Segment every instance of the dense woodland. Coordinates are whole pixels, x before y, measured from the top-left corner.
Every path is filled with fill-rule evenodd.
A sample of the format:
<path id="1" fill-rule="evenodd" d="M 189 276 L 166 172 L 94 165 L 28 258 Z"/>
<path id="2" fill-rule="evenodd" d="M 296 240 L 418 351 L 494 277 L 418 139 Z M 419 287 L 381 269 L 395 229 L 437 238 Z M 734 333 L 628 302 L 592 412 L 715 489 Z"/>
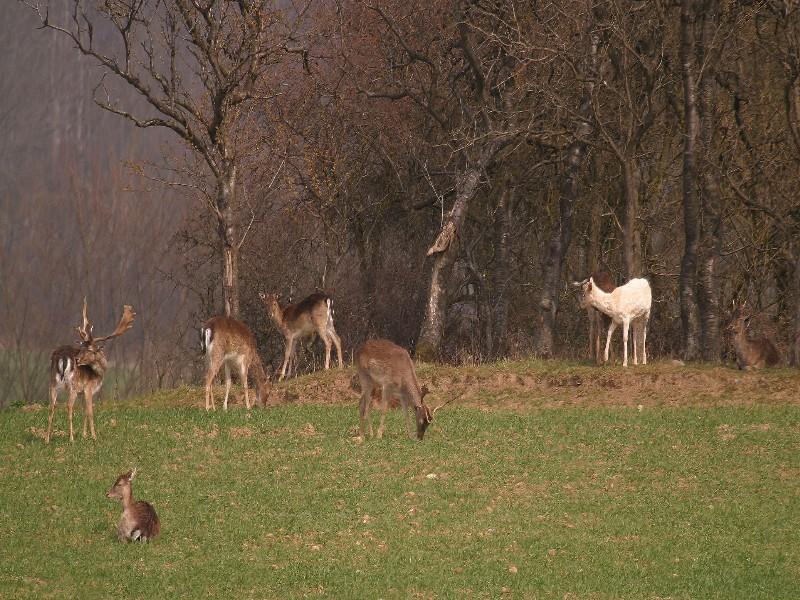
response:
<path id="1" fill-rule="evenodd" d="M 4 360 L 0 380 L 8 382 L 28 359 L 31 377 L 17 393 L 26 401 L 44 399 L 46 382 L 29 355 L 71 341 L 84 293 L 96 320 L 111 324 L 123 301 L 137 306 L 137 328 L 114 350 L 133 375 L 123 393 L 197 379 L 196 326 L 206 317 L 228 311 L 254 328 L 263 356 L 273 367 L 280 363 L 282 339 L 268 320 L 257 292 L 278 292 L 295 301 L 320 288 L 333 295 L 336 323 L 347 353 L 368 336 L 388 337 L 425 359 L 472 362 L 519 356 L 587 357 L 587 318 L 570 283 L 604 267 L 620 282 L 647 276 L 654 292 L 648 340 L 649 356 L 730 362 L 731 350 L 727 326 L 734 300 L 755 307 L 754 328 L 775 337 L 785 362 L 800 365 L 800 4 L 790 1 L 654 0 L 556 1 L 110 0 L 27 1 L 14 6 L 1 34 L 16 57 L 5 62 L 0 122 L 12 134 L 1 141 L 0 206 L 2 213 L 0 270 L 0 342 L 14 361 Z M 47 101 L 46 116 L 34 113 Z"/>

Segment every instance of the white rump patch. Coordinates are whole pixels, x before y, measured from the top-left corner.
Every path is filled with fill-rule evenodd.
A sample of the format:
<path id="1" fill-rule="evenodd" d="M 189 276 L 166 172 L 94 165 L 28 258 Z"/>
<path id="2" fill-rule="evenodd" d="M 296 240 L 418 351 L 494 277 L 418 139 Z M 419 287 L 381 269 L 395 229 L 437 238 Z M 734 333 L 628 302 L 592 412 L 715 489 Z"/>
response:
<path id="1" fill-rule="evenodd" d="M 63 357 L 58 360 L 57 367 L 56 379 L 58 383 L 62 383 L 66 380 L 70 380 L 72 373 L 72 361 L 69 357 L 65 358 Z"/>
<path id="2" fill-rule="evenodd" d="M 205 351 L 210 354 L 212 345 L 212 330 L 209 328 L 205 328 L 203 332 L 204 340 Z"/>

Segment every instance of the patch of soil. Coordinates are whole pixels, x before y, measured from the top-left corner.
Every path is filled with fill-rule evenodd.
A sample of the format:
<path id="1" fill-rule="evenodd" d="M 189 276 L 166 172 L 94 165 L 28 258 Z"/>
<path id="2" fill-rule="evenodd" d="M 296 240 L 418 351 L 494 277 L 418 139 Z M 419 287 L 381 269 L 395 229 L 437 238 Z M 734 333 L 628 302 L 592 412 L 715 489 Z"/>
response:
<path id="1" fill-rule="evenodd" d="M 751 372 L 743 372 L 727 367 L 683 366 L 664 361 L 641 366 L 618 367 L 574 366 L 564 368 L 562 363 L 544 364 L 522 371 L 516 363 L 490 364 L 475 368 L 465 374 L 455 367 L 427 365 L 418 371 L 419 382 L 432 388 L 426 400 L 430 406 L 436 406 L 455 396 L 457 404 L 490 409 L 530 410 L 576 406 L 620 407 L 749 405 L 767 403 L 800 403 L 800 372 L 787 374 L 786 370 Z M 360 391 L 353 369 L 334 370 L 313 374 L 275 384 L 278 397 L 297 404 L 336 404 L 357 405 Z M 373 403 L 377 406 L 380 400 L 377 390 L 373 395 Z M 395 398 L 390 406 L 399 406 Z"/>

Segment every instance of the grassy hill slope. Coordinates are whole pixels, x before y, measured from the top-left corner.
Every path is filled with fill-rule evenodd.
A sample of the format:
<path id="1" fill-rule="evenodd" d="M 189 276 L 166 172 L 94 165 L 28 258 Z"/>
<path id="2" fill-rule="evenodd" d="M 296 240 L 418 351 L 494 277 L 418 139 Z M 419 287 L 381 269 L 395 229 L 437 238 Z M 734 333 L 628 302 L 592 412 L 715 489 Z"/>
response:
<path id="1" fill-rule="evenodd" d="M 730 369 L 659 364 L 627 370 L 531 361 L 466 368 L 422 366 L 418 374 L 436 390 L 432 404 L 464 391 L 459 402 L 440 411 L 422 444 L 407 440 L 399 411 L 391 411 L 385 439 L 357 443 L 356 393 L 350 387 L 352 371 L 315 374 L 276 386 L 271 408 L 245 412 L 238 403 L 228 412 L 204 413 L 199 388 L 183 388 L 132 401 L 99 404 L 96 412 L 99 440 L 70 443 L 64 438 L 65 416 L 62 405 L 57 416 L 58 434 L 49 448 L 41 441 L 47 410 L 16 409 L 0 412 L 0 598 L 142 597 L 333 598 L 795 598 L 800 574 L 800 374 L 792 370 L 744 374 Z M 163 521 L 162 535 L 149 545 L 121 545 L 114 538 L 121 507 L 103 496 L 116 476 L 136 465 L 135 497 L 152 501 Z"/>

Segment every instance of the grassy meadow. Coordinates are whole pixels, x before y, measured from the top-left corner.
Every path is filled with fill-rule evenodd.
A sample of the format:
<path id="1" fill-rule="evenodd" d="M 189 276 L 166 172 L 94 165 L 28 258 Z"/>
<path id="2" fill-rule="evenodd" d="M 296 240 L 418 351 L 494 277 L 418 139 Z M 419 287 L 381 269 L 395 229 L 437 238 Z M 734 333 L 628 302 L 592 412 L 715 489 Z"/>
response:
<path id="1" fill-rule="evenodd" d="M 626 370 L 530 361 L 466 368 L 422 366 L 419 378 L 434 384 L 433 405 L 457 391 L 464 397 L 439 412 L 423 443 L 408 440 L 400 411 L 390 411 L 384 440 L 357 441 L 356 393 L 349 388 L 352 371 L 314 374 L 275 387 L 272 407 L 247 413 L 238 401 L 229 412 L 204 413 L 200 388 L 183 388 L 132 401 L 97 403 L 98 440 L 68 443 L 63 400 L 56 417 L 56 436 L 48 448 L 41 439 L 48 411 L 20 407 L 0 412 L 0 598 L 535 598 L 580 599 L 797 598 L 800 584 L 800 372 L 740 373 L 730 369 L 659 364 Z M 120 544 L 115 537 L 121 506 L 104 495 L 118 474 L 138 466 L 133 495 L 152 502 L 162 520 L 162 535 L 149 544 Z"/>

